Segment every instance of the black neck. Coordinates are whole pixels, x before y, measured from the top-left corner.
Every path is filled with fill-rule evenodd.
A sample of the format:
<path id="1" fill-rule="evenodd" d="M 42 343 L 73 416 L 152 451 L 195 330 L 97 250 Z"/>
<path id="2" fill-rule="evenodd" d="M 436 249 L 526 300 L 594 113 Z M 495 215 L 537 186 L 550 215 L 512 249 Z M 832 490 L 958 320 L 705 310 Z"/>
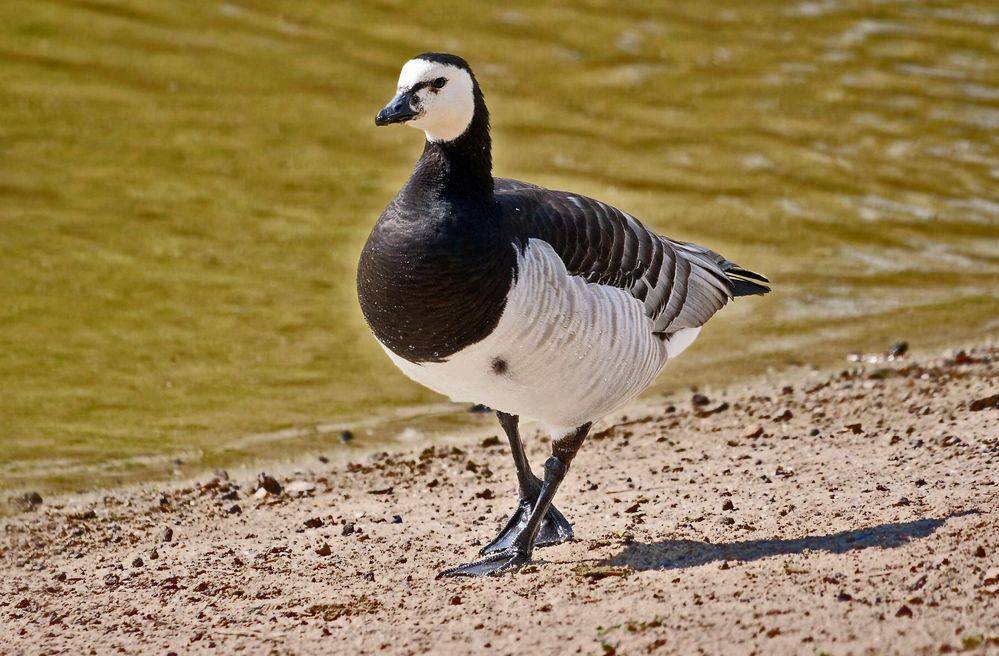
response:
<path id="1" fill-rule="evenodd" d="M 445 199 L 463 200 L 490 203 L 493 198 L 493 181 L 491 167 L 491 142 L 488 112 L 477 84 L 474 84 L 475 106 L 473 118 L 468 128 L 460 137 L 448 142 L 428 141 L 405 191 L 413 192 L 419 189 Z"/>

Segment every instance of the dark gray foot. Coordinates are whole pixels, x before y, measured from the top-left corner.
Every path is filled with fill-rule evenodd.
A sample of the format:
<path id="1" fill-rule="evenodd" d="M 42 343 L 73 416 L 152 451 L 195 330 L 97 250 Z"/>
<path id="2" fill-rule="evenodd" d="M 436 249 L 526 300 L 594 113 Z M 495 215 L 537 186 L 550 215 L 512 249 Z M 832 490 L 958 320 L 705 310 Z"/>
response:
<path id="1" fill-rule="evenodd" d="M 511 548 L 528 523 L 536 499 L 521 498 L 516 509 L 510 519 L 494 540 L 480 550 L 481 554 L 497 553 Z M 571 525 L 557 508 L 551 505 L 542 520 L 534 546 L 548 546 L 569 541 L 574 537 Z"/>
<path id="2" fill-rule="evenodd" d="M 497 575 L 518 569 L 530 561 L 530 554 L 524 551 L 515 548 L 511 548 L 501 552 L 495 553 L 479 561 L 461 565 L 443 571 L 436 575 L 438 579 L 445 577 Z"/>

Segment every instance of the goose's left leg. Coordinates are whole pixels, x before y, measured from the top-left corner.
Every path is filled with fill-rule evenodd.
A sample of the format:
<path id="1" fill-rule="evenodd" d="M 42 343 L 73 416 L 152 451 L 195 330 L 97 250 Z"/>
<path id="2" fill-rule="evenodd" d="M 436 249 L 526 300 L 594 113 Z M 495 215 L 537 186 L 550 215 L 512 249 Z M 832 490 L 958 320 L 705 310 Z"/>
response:
<path id="1" fill-rule="evenodd" d="M 569 466 L 585 439 L 591 425 L 587 423 L 568 435 L 552 442 L 552 455 L 545 463 L 544 479 L 536 501 L 523 529 L 517 534 L 509 547 L 491 554 L 482 560 L 448 569 L 440 573 L 437 577 L 452 576 L 477 576 L 498 574 L 519 568 L 530 561 L 542 522 L 546 516 L 559 486 L 568 470 Z"/>

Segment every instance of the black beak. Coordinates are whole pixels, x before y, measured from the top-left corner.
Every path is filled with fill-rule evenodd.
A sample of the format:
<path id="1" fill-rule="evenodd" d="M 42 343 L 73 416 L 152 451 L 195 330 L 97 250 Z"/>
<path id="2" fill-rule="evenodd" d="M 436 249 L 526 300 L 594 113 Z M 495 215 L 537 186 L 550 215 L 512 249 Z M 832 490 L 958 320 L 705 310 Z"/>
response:
<path id="1" fill-rule="evenodd" d="M 416 116 L 419 113 L 412 109 L 412 102 L 414 98 L 412 91 L 407 91 L 399 94 L 388 103 L 375 117 L 375 125 L 382 126 L 397 123 L 402 123 Z"/>

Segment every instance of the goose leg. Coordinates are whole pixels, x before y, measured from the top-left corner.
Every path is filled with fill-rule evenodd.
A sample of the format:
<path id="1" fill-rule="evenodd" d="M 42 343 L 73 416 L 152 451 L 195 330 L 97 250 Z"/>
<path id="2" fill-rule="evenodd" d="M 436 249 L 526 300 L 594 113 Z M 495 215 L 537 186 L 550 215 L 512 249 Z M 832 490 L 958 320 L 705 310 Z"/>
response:
<path id="1" fill-rule="evenodd" d="M 495 553 L 510 548 L 516 539 L 524 530 L 533 509 L 536 505 L 542 488 L 542 482 L 534 474 L 525 453 L 519 434 L 519 416 L 497 411 L 497 417 L 509 441 L 517 473 L 519 489 L 518 504 L 506 525 L 492 541 L 480 550 L 481 554 Z M 571 540 L 573 535 L 571 525 L 557 508 L 551 505 L 543 516 L 534 546 L 547 546 Z"/>
<path id="2" fill-rule="evenodd" d="M 537 499 L 522 529 L 513 538 L 509 547 L 491 554 L 480 561 L 462 565 L 442 571 L 437 577 L 495 575 L 517 569 L 529 562 L 543 521 L 546 517 L 558 488 L 563 479 L 573 458 L 585 439 L 591 424 L 588 422 L 569 435 L 552 443 L 552 456 L 546 461 L 544 476 Z"/>

